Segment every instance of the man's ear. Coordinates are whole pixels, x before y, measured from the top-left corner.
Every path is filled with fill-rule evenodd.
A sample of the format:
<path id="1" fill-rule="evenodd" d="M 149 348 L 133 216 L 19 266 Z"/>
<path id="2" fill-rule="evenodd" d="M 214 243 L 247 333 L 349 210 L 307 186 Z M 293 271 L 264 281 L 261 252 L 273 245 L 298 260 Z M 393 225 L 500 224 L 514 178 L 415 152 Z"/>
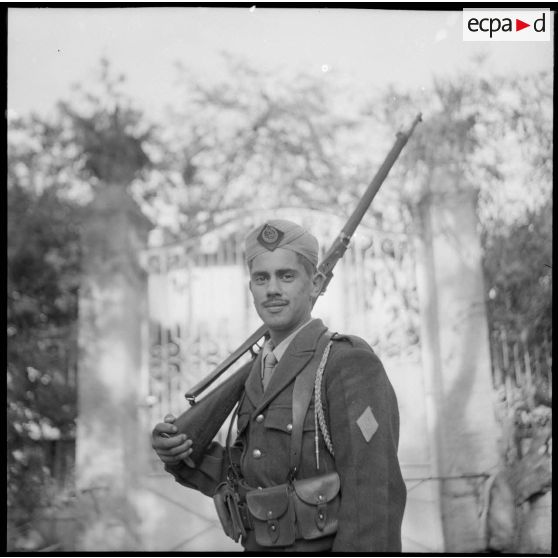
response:
<path id="1" fill-rule="evenodd" d="M 319 295 L 323 286 L 325 278 L 323 274 L 318 272 L 315 272 L 312 278 L 312 298 L 316 299 Z"/>

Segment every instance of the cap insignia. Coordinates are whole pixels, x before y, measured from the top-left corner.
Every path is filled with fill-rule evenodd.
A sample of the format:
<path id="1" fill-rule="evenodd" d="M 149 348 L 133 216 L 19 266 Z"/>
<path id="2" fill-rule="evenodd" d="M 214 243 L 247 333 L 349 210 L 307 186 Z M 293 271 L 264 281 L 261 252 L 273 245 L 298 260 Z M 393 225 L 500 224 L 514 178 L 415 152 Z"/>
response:
<path id="1" fill-rule="evenodd" d="M 276 228 L 268 224 L 266 224 L 262 229 L 260 233 L 257 238 L 257 241 L 268 250 L 273 251 L 278 245 L 281 241 L 284 235 L 284 233 Z"/>

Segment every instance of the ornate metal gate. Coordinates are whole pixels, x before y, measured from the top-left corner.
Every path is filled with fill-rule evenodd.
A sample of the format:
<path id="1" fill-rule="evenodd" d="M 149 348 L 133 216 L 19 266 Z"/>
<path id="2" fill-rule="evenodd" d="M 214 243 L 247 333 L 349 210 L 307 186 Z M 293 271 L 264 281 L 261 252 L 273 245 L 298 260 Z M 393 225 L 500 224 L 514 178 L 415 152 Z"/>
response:
<path id="1" fill-rule="evenodd" d="M 249 332 L 259 326 L 259 319 L 253 309 L 247 286 L 248 279 L 243 260 L 243 238 L 251 226 L 242 221 L 236 228 L 228 227 L 205 236 L 194 243 L 149 248 L 146 259 L 149 272 L 150 346 L 150 392 L 154 418 L 170 412 L 179 412 L 185 406 L 182 394 L 236 348 Z M 420 329 L 412 247 L 405 235 L 362 229 L 356 233 L 350 248 L 338 267 L 327 293 L 316 304 L 314 314 L 323 318 L 330 328 L 359 335 L 366 339 L 382 357 L 418 354 Z M 328 246 L 332 216 L 314 212 L 304 212 L 300 220 L 313 230 L 328 226 L 328 234 L 320 235 L 324 248 Z"/>

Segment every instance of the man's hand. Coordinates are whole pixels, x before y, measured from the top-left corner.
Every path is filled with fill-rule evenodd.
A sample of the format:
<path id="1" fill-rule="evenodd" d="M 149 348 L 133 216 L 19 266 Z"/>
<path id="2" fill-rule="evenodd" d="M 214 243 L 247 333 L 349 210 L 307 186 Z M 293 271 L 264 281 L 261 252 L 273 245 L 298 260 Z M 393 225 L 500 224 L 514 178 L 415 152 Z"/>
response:
<path id="1" fill-rule="evenodd" d="M 164 417 L 164 422 L 157 424 L 154 428 L 152 434 L 152 446 L 163 463 L 170 465 L 176 465 L 183 461 L 190 467 L 196 467 L 190 456 L 192 452 L 192 440 L 187 438 L 186 434 L 177 434 L 177 429 L 173 424 L 176 419 L 173 415 L 169 414 Z"/>

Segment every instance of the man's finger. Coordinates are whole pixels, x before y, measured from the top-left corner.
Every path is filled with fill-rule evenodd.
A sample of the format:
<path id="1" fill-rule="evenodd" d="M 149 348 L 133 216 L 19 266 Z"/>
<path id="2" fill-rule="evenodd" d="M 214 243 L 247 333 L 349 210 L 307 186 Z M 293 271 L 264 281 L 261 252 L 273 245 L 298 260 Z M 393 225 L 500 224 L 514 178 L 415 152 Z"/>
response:
<path id="1" fill-rule="evenodd" d="M 153 440 L 152 447 L 156 450 L 168 451 L 181 446 L 188 441 L 184 434 L 168 436 L 163 433 L 161 436 L 157 437 Z M 188 447 L 192 444 L 190 443 Z"/>
<path id="2" fill-rule="evenodd" d="M 158 454 L 160 458 L 164 463 L 171 464 L 175 465 L 183 461 L 190 467 L 195 468 L 195 465 L 189 456 L 191 455 L 192 449 L 183 452 L 177 455 L 167 455 L 167 452 Z"/>
<path id="3" fill-rule="evenodd" d="M 190 440 L 185 440 L 184 442 L 179 444 L 179 445 L 173 447 L 169 447 L 166 451 L 167 455 L 177 456 L 191 449 L 192 445 L 192 441 Z"/>
<path id="4" fill-rule="evenodd" d="M 173 424 L 164 422 L 163 423 L 159 423 L 154 427 L 153 434 L 156 436 L 171 436 L 177 434 L 177 428 Z"/>

